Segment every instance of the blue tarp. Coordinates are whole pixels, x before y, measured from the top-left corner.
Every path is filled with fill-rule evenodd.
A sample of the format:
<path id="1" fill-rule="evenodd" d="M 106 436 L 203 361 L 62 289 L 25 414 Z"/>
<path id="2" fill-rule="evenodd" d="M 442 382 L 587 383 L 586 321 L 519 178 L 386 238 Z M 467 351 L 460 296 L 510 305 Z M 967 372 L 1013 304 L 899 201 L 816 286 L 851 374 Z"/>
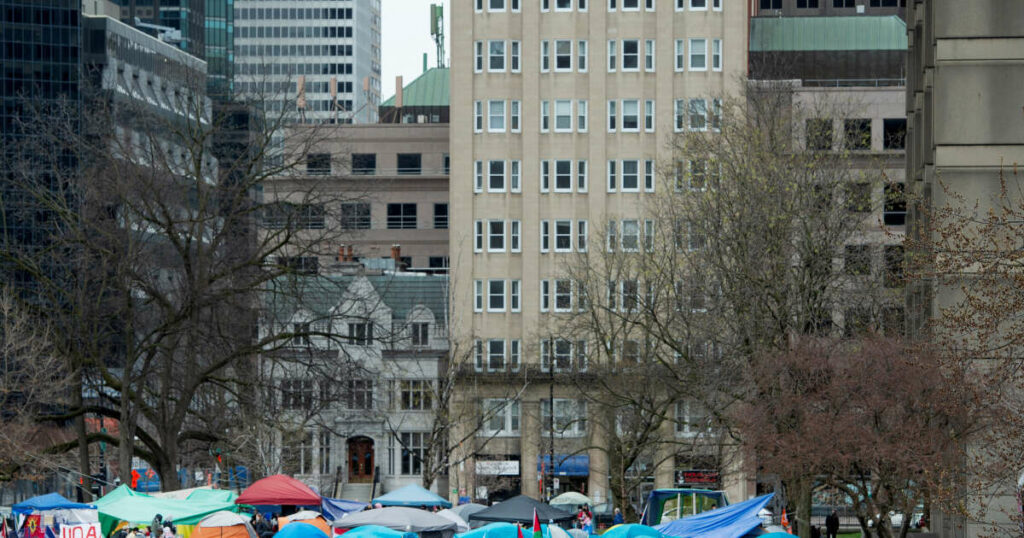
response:
<path id="1" fill-rule="evenodd" d="M 359 511 L 363 510 L 367 505 L 367 503 L 356 501 L 352 501 L 340 499 L 334 499 L 322 497 L 321 511 L 325 518 L 332 521 L 340 519 L 347 513 Z"/>
<path id="2" fill-rule="evenodd" d="M 643 537 L 664 538 L 664 535 L 658 530 L 648 526 L 639 524 L 619 524 L 607 530 L 602 536 L 604 538 L 639 538 Z"/>
<path id="3" fill-rule="evenodd" d="M 682 504 L 679 511 L 682 518 L 691 515 L 695 515 L 714 508 L 727 506 L 729 502 L 724 492 L 706 489 L 678 488 L 656 489 L 650 492 L 640 523 L 645 525 L 656 526 L 661 523 L 662 516 L 665 511 L 665 505 L 671 501 L 675 501 Z M 670 508 L 668 513 L 676 513 L 674 509 Z"/>
<path id="4" fill-rule="evenodd" d="M 366 525 L 351 529 L 344 533 L 345 538 L 418 538 L 417 533 L 399 531 L 378 525 Z"/>
<path id="5" fill-rule="evenodd" d="M 29 514 L 34 511 L 45 510 L 70 509 L 96 509 L 97 507 L 91 504 L 84 504 L 73 502 L 57 493 L 51 493 L 34 497 L 12 506 L 13 513 L 20 514 Z"/>
<path id="6" fill-rule="evenodd" d="M 275 538 L 328 538 L 326 534 L 320 529 L 313 525 L 299 521 L 288 524 L 284 526 L 275 534 Z"/>
<path id="7" fill-rule="evenodd" d="M 761 525 L 761 520 L 758 516 L 758 512 L 767 504 L 774 494 L 767 494 L 747 501 L 719 508 L 659 525 L 654 528 L 667 535 L 682 538 L 700 537 L 705 538 L 739 538 Z"/>
<path id="8" fill-rule="evenodd" d="M 416 484 L 412 484 L 373 499 L 371 503 L 379 503 L 383 506 L 393 506 L 416 507 L 425 506 L 429 507 L 438 506 L 445 508 L 452 508 L 451 503 L 445 499 L 431 492 Z"/>
<path id="9" fill-rule="evenodd" d="M 495 522 L 467 532 L 455 535 L 456 538 L 518 538 L 518 533 L 519 525 L 515 523 Z M 543 538 L 550 538 L 551 534 L 547 524 L 541 524 Z M 530 528 L 523 529 L 523 536 L 528 537 L 532 536 L 532 524 Z"/>
<path id="10" fill-rule="evenodd" d="M 589 454 L 583 454 L 569 455 L 563 454 L 554 454 L 555 467 L 553 474 L 557 476 L 589 476 Z M 551 458 L 548 454 L 538 455 L 537 468 L 539 474 L 542 470 L 542 465 L 549 473 L 551 469 L 550 462 Z"/>

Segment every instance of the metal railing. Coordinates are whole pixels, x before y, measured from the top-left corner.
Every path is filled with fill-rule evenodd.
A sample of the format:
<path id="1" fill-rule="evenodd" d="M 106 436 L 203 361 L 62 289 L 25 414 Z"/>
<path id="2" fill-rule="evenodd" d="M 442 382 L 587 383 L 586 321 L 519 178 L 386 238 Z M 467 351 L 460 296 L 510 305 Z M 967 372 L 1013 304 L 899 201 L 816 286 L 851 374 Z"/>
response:
<path id="1" fill-rule="evenodd" d="M 898 87 L 906 85 L 906 78 L 877 78 L 875 79 L 803 79 L 801 82 L 802 86 L 809 87 Z"/>
<path id="2" fill-rule="evenodd" d="M 417 167 L 419 168 L 385 168 L 376 167 L 372 168 L 353 168 L 350 175 L 385 176 L 408 175 L 449 175 L 449 170 L 441 167 L 435 168 Z"/>

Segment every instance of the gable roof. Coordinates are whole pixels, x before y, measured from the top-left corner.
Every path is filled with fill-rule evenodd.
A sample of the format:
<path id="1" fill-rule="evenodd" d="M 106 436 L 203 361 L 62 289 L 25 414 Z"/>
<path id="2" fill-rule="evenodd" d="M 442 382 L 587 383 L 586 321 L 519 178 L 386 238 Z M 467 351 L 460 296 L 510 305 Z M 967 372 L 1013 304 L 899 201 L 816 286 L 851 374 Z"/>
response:
<path id="1" fill-rule="evenodd" d="M 310 311 L 317 318 L 327 318 L 333 308 L 341 304 L 350 288 L 357 280 L 364 279 L 371 285 L 380 299 L 392 312 L 392 319 L 404 320 L 415 306 L 421 305 L 431 310 L 435 317 L 441 319 L 446 318 L 448 275 L 426 275 L 410 273 L 389 273 L 381 275 L 314 275 L 276 281 L 264 294 L 265 307 L 276 322 L 289 321 L 298 310 Z M 365 297 L 374 302 L 378 297 Z"/>
<path id="2" fill-rule="evenodd" d="M 907 50 L 907 31 L 905 22 L 896 15 L 886 16 L 809 17 L 759 17 L 751 19 L 750 52 L 802 51 Z"/>
<path id="3" fill-rule="evenodd" d="M 403 107 L 449 106 L 449 68 L 431 68 L 403 87 Z M 396 106 L 396 99 L 394 95 L 379 106 L 392 107 Z"/>

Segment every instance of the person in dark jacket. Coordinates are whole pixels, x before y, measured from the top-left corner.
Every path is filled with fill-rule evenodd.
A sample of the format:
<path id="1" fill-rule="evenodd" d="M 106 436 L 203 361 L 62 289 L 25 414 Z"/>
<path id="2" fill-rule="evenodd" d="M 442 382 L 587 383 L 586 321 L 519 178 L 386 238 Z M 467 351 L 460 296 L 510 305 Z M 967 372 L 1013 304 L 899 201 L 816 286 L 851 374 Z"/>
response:
<path id="1" fill-rule="evenodd" d="M 826 538 L 836 538 L 838 534 L 839 526 L 839 519 L 836 511 L 834 509 L 830 515 L 826 517 L 825 523 L 826 529 Z"/>

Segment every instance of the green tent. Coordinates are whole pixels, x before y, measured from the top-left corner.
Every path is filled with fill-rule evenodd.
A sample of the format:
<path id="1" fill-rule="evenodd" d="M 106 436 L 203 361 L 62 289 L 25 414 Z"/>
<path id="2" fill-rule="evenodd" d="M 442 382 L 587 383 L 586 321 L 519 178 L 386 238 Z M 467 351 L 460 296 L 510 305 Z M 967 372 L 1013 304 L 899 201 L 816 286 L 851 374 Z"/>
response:
<path id="1" fill-rule="evenodd" d="M 187 500 L 195 502 L 228 502 L 233 503 L 238 496 L 238 494 L 230 490 L 214 489 L 197 489 L 188 495 Z"/>
<path id="2" fill-rule="evenodd" d="M 123 484 L 94 503 L 98 508 L 100 522 L 104 536 L 109 536 L 119 522 L 123 521 L 138 525 L 148 525 L 158 513 L 166 519 L 171 518 L 176 525 L 194 525 L 204 517 L 214 512 L 225 510 L 237 512 L 238 508 L 231 500 L 195 499 L 190 498 L 186 500 L 157 498 L 133 491 Z"/>

